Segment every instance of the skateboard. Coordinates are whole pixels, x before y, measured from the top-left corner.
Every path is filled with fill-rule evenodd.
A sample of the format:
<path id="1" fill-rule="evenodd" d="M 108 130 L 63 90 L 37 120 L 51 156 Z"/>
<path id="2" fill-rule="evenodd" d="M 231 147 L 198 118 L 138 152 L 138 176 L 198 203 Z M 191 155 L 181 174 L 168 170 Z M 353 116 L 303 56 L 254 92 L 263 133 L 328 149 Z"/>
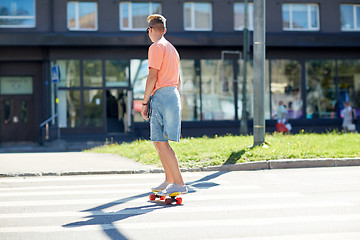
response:
<path id="1" fill-rule="evenodd" d="M 149 197 L 150 201 L 153 201 L 157 199 L 155 198 L 159 198 L 161 200 L 165 200 L 165 204 L 168 205 L 172 204 L 174 202 L 179 205 L 182 204 L 182 198 L 180 197 L 176 197 L 180 195 L 180 192 L 172 193 L 169 197 L 163 196 L 161 196 L 157 195 L 157 192 L 153 192 L 153 194 L 150 194 Z"/>

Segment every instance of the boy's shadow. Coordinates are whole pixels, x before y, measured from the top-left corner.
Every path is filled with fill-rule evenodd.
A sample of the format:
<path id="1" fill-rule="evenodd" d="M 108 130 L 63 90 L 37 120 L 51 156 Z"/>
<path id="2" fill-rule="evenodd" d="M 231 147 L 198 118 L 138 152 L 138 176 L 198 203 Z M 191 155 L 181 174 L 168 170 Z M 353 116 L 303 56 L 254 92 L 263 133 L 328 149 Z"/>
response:
<path id="1" fill-rule="evenodd" d="M 119 211 L 113 212 L 104 212 L 104 208 L 105 209 L 125 203 L 135 199 L 146 197 L 150 194 L 150 192 L 141 194 L 121 199 L 108 203 L 89 209 L 81 211 L 86 212 L 92 213 L 92 215 L 87 216 L 88 220 L 74 222 L 63 225 L 63 227 L 68 228 L 82 227 L 85 226 L 100 225 L 105 234 L 111 239 L 129 239 L 118 230 L 114 224 L 119 221 L 121 221 L 128 218 L 146 214 L 155 210 L 171 207 L 180 206 L 178 205 L 167 205 L 162 201 L 152 201 L 151 204 L 147 205 L 123 209 Z M 210 180 L 222 175 L 227 172 L 218 172 L 192 182 L 186 183 L 189 187 L 189 193 L 193 193 L 196 192 L 196 188 L 201 189 L 207 189 L 218 185 L 220 185 L 216 183 L 210 182 Z"/>

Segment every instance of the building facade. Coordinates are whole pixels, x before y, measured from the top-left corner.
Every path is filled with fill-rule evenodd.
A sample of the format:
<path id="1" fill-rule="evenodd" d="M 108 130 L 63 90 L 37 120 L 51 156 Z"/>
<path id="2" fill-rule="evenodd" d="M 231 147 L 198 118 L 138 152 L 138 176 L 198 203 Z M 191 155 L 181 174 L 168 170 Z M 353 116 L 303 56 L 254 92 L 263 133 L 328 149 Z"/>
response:
<path id="1" fill-rule="evenodd" d="M 148 137 L 149 124 L 143 121 L 139 113 L 148 71 L 147 50 L 151 43 L 145 31 L 147 26 L 146 17 L 153 13 L 163 14 L 168 20 L 166 38 L 178 49 L 181 59 L 182 132 L 183 136 L 197 136 L 232 133 L 238 135 L 243 103 L 246 98 L 246 111 L 249 121 L 249 132 L 252 132 L 253 98 L 253 78 L 252 57 L 253 3 L 249 0 L 248 19 L 250 60 L 247 64 L 247 73 L 245 79 L 243 56 L 244 2 L 235 0 L 161 1 L 115 1 L 19 0 L 0 0 L 0 142 L 43 141 L 45 129 L 44 121 L 48 120 L 50 132 L 60 126 L 61 137 L 73 137 L 94 134 L 105 137 L 118 134 L 131 134 L 137 137 Z M 288 109 L 290 121 L 296 132 L 302 129 L 310 131 L 323 131 L 341 128 L 340 112 L 344 102 L 350 102 L 360 115 L 360 2 L 356 0 L 299 0 L 293 1 L 274 0 L 266 2 L 266 59 L 265 112 L 267 131 L 274 131 L 278 105 L 281 100 Z M 52 65 L 60 68 L 60 80 L 54 84 L 51 74 Z M 246 79 L 246 96 L 241 90 Z"/>

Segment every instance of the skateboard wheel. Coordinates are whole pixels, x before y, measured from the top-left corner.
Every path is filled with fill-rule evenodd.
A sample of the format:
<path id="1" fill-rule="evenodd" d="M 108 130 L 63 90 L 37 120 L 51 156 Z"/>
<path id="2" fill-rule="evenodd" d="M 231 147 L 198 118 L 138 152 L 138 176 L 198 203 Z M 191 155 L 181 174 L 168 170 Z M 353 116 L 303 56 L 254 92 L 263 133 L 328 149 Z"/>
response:
<path id="1" fill-rule="evenodd" d="M 156 195 L 154 194 L 150 194 L 149 197 L 150 200 L 153 201 L 156 199 Z"/>
<path id="2" fill-rule="evenodd" d="M 182 205 L 182 198 L 180 197 L 178 198 L 176 198 L 176 204 L 180 205 L 181 203 Z"/>
<path id="3" fill-rule="evenodd" d="M 165 204 L 168 205 L 170 205 L 172 203 L 172 199 L 170 198 L 166 198 L 165 200 Z"/>
<path id="4" fill-rule="evenodd" d="M 160 196 L 160 200 L 165 200 L 167 198 L 164 196 Z"/>

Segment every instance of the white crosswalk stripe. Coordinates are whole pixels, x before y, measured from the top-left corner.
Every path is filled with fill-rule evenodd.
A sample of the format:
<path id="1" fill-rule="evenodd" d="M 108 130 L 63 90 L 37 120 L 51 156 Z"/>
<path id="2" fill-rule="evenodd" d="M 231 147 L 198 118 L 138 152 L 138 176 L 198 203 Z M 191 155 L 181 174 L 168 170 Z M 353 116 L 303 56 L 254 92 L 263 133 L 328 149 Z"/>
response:
<path id="1" fill-rule="evenodd" d="M 265 182 L 257 180 L 244 184 L 234 184 L 226 173 L 185 173 L 191 192 L 183 197 L 183 204 L 167 206 L 162 203 L 148 201 L 148 188 L 157 184 L 162 175 L 152 174 L 117 176 L 41 177 L 22 179 L 0 179 L 0 239 L 48 239 L 50 233 L 53 239 L 134 239 L 169 239 L 167 235 L 160 235 L 164 231 L 170 231 L 172 239 L 251 239 L 255 240 L 272 239 L 317 239 L 355 239 L 360 236 L 360 205 L 355 201 L 359 195 L 342 198 L 334 197 L 330 189 L 326 200 L 314 192 L 324 190 L 324 182 L 319 183 L 319 188 L 309 192 L 305 191 L 309 184 L 299 184 L 294 188 L 284 185 L 279 185 L 279 179 L 267 178 Z M 275 231 L 275 226 L 281 226 Z M 340 184 L 337 188 L 343 188 Z"/>

